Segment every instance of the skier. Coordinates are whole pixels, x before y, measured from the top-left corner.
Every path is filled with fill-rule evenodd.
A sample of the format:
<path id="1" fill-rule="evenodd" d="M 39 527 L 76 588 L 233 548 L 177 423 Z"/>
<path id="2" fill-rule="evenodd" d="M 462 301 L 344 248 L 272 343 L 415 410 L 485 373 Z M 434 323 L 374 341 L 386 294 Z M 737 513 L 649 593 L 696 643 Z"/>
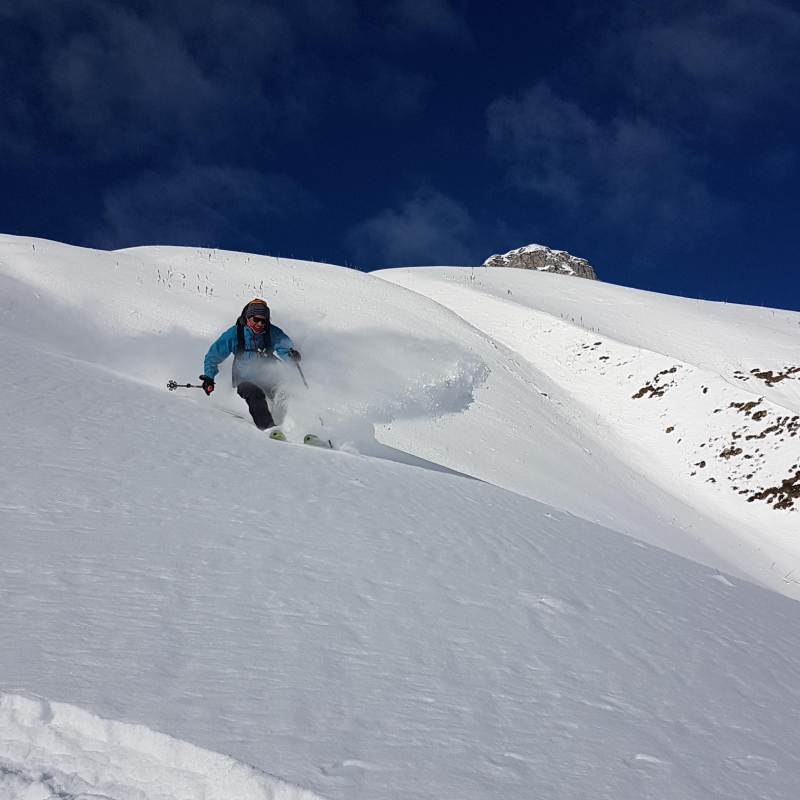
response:
<path id="1" fill-rule="evenodd" d="M 235 325 L 223 333 L 209 348 L 204 361 L 204 374 L 200 376 L 204 390 L 208 396 L 214 391 L 219 366 L 229 355 L 233 354 L 232 381 L 239 395 L 246 401 L 255 425 L 262 431 L 276 426 L 266 398 L 274 401 L 277 385 L 276 358 L 280 361 L 288 359 L 299 363 L 301 356 L 286 333 L 278 327 L 270 323 L 270 310 L 264 300 L 256 299 L 246 305 Z"/>

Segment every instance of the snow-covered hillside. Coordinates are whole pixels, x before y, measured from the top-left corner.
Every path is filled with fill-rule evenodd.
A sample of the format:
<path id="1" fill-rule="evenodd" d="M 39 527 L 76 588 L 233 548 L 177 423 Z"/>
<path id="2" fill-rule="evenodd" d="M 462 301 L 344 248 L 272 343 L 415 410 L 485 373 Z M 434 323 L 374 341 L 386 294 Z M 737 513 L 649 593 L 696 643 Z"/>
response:
<path id="1" fill-rule="evenodd" d="M 444 269 L 388 270 L 377 274 L 431 298 L 457 314 L 502 347 L 508 348 L 536 386 L 546 387 L 551 413 L 590 436 L 595 457 L 609 451 L 629 468 L 720 527 L 715 531 L 690 519 L 681 508 L 674 512 L 676 525 L 758 580 L 797 598 L 800 575 L 800 314 L 664 296 L 611 285 L 568 280 L 557 276 L 506 269 Z M 544 499 L 537 489 L 505 484 L 519 492 Z M 576 512 L 620 530 L 613 522 L 573 508 Z M 658 543 L 677 552 L 686 552 L 664 539 Z M 560 504 L 552 494 L 545 499 Z M 530 417 L 542 413 L 530 408 Z"/>
<path id="2" fill-rule="evenodd" d="M 743 579 L 744 574 L 791 596 L 797 513 L 747 499 L 727 486 L 726 464 L 713 464 L 717 485 L 694 480 L 675 453 L 701 446 L 701 405 L 687 412 L 677 400 L 699 380 L 698 397 L 723 402 L 756 384 L 756 373 L 796 363 L 779 350 L 768 363 L 761 344 L 726 357 L 723 334 L 703 337 L 700 318 L 673 319 L 689 303 L 587 282 L 584 297 L 575 279 L 525 273 L 480 286 L 469 271 L 363 274 L 336 267 L 214 251 L 154 247 L 109 254 L 7 235 L 0 238 L 0 340 L 4 354 L 0 482 L 0 797 L 174 797 L 507 798 L 794 798 L 800 771 L 793 734 L 800 707 L 800 605 Z M 290 367 L 285 372 L 282 427 L 295 442 L 309 429 L 331 437 L 339 452 L 274 442 L 232 412 L 245 410 L 222 375 L 210 399 L 197 390 L 166 391 L 167 379 L 196 382 L 207 346 L 255 295 L 263 296 L 302 353 L 309 390 Z M 758 310 L 734 309 L 741 338 L 777 347 L 779 323 Z M 758 411 L 794 407 L 793 374 L 770 387 L 761 405 L 737 412 L 751 426 Z M 632 383 L 676 364 L 638 399 L 609 367 L 628 359 Z M 771 439 L 757 480 L 780 475 L 788 448 Z M 732 417 L 728 406 L 707 418 L 709 442 Z M 625 306 L 628 312 L 602 316 L 602 304 Z M 656 320 L 641 331 L 639 303 Z"/>

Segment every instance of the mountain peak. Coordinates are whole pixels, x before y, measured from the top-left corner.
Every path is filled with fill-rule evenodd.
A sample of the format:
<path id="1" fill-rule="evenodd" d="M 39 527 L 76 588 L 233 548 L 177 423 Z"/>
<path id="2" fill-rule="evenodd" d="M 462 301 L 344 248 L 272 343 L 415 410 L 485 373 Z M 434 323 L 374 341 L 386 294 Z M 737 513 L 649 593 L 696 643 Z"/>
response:
<path id="1" fill-rule="evenodd" d="M 530 244 L 501 255 L 497 254 L 492 256 L 484 262 L 483 266 L 492 267 L 506 267 L 526 269 L 574 276 L 594 280 L 598 280 L 596 273 L 587 260 L 573 256 L 565 251 L 553 250 L 548 247 L 537 244 Z"/>

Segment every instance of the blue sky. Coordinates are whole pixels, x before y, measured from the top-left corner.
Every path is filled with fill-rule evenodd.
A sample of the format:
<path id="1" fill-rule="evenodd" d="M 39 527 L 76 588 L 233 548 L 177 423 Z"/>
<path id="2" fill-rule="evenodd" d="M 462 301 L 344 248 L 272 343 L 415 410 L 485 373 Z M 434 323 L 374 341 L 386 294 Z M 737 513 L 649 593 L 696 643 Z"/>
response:
<path id="1" fill-rule="evenodd" d="M 782 1 L 755 0 L 548 3 L 457 0 L 4 0 L 0 6 L 0 231 L 105 248 L 162 243 L 220 247 L 351 264 L 363 269 L 424 264 L 479 264 L 490 255 L 535 241 L 588 259 L 603 280 L 672 294 L 800 309 L 800 8 Z"/>

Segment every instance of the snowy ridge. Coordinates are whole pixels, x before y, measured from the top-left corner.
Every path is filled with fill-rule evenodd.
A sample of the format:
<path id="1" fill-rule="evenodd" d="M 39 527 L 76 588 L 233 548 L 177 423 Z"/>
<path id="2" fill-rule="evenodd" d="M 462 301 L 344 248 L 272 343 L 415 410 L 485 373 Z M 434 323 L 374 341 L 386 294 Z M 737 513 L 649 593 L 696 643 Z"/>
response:
<path id="1" fill-rule="evenodd" d="M 195 746 L 141 726 L 106 720 L 74 706 L 0 693 L 0 798 L 22 800 L 55 797 L 65 800 L 85 800 L 104 798 L 111 800 L 267 800 L 317 800 L 316 795 L 265 775 L 228 757 Z"/>

